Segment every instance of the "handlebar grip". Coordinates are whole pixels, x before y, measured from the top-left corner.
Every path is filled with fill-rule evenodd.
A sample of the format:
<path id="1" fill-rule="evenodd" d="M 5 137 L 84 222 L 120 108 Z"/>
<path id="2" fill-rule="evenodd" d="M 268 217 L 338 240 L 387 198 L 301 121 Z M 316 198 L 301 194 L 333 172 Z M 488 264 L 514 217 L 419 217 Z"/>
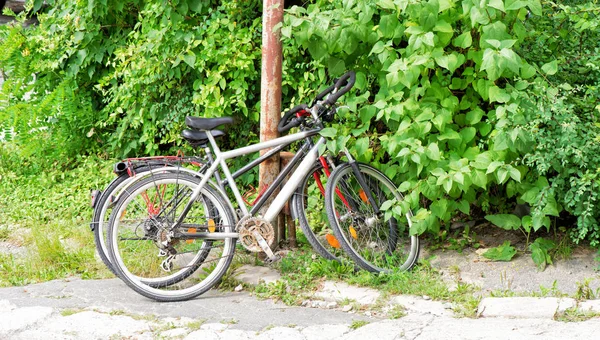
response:
<path id="1" fill-rule="evenodd" d="M 305 104 L 300 104 L 291 109 L 292 110 L 287 111 L 281 119 L 278 125 L 278 132 L 281 133 L 285 132 L 292 128 L 300 125 L 302 121 L 299 119 L 294 118 L 290 119 L 292 117 L 299 111 L 307 109 L 309 107 Z"/>
<path id="2" fill-rule="evenodd" d="M 354 71 L 350 71 L 345 74 L 335 83 L 334 88 L 339 90 L 337 92 L 329 96 L 325 103 L 325 104 L 329 105 L 333 105 L 339 98 L 350 90 L 354 86 L 356 79 L 356 75 Z"/>

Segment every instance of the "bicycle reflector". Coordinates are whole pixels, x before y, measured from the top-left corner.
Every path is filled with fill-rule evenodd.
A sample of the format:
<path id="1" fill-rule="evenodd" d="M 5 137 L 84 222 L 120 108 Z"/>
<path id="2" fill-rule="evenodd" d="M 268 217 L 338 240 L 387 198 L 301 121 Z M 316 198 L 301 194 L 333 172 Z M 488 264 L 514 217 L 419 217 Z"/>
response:
<path id="1" fill-rule="evenodd" d="M 331 234 L 326 234 L 326 239 L 330 246 L 331 246 L 334 248 L 338 249 L 342 246 L 341 245 L 337 239 Z"/>

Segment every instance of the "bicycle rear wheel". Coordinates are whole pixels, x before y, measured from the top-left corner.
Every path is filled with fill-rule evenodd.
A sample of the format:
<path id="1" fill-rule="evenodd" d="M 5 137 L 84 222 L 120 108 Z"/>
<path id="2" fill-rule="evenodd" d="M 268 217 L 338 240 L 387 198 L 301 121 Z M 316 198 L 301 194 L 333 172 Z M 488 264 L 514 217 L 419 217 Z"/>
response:
<path id="1" fill-rule="evenodd" d="M 403 198 L 391 180 L 378 170 L 368 165 L 356 163 L 359 172 L 364 181 L 362 186 L 350 163 L 346 163 L 337 167 L 332 173 L 326 188 L 325 204 L 329 220 L 334 233 L 345 251 L 361 268 L 373 272 L 390 272 L 410 269 L 415 263 L 418 257 L 419 249 L 419 241 L 417 237 L 409 234 L 412 212 L 407 212 L 400 221 L 392 218 L 385 222 L 382 212 L 376 213 L 368 198 L 367 190 L 371 193 L 376 205 L 381 206 L 386 200 L 402 200 Z"/>
<path id="2" fill-rule="evenodd" d="M 112 212 L 108 227 L 108 253 L 118 275 L 126 284 L 140 294 L 159 301 L 178 301 L 190 299 L 207 291 L 217 283 L 229 267 L 235 251 L 235 238 L 231 236 L 235 223 L 233 212 L 221 194 L 208 186 L 204 187 L 180 225 L 174 226 L 189 200 L 194 189 L 198 186 L 200 179 L 181 173 L 170 172 L 158 175 L 152 175 L 135 183 L 129 191 L 120 198 Z"/>
<path id="3" fill-rule="evenodd" d="M 300 227 L 307 240 L 316 252 L 327 260 L 338 260 L 343 253 L 341 245 L 334 235 L 327 218 L 324 196 L 327 177 L 321 164 L 317 163 L 310 171 L 308 175 L 301 182 L 296 192 L 295 207 L 298 217 Z"/>
<path id="4" fill-rule="evenodd" d="M 102 193 L 95 206 L 92 217 L 92 223 L 94 231 L 94 240 L 96 247 L 97 253 L 103 262 L 116 277 L 117 275 L 108 255 L 107 244 L 107 228 L 111 212 L 115 205 L 115 201 L 120 195 L 122 190 L 127 190 L 134 181 L 140 180 L 152 174 L 150 170 L 159 171 L 177 171 L 177 167 L 158 167 L 144 166 L 135 169 L 136 174 L 135 178 L 131 176 L 125 171 L 112 180 Z"/>

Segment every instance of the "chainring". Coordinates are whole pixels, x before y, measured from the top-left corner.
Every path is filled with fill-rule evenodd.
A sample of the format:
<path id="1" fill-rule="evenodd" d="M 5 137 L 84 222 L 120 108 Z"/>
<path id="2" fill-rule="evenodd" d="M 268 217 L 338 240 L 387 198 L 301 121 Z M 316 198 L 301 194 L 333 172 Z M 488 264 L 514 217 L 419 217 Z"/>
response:
<path id="1" fill-rule="evenodd" d="M 263 250 L 258 241 L 253 234 L 256 230 L 265 240 L 269 246 L 273 246 L 275 239 L 275 232 L 273 226 L 267 221 L 258 217 L 247 217 L 242 219 L 237 223 L 237 228 L 239 235 L 239 241 L 246 250 L 257 253 L 263 251 Z"/>

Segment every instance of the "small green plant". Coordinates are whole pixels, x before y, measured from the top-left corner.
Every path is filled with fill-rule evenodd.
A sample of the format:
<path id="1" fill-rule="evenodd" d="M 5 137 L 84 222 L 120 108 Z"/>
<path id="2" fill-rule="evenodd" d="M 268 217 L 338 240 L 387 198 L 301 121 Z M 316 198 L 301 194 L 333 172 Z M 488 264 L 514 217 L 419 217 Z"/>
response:
<path id="1" fill-rule="evenodd" d="M 353 320 L 350 326 L 349 325 L 350 329 L 355 330 L 366 325 L 370 323 L 370 322 L 363 320 Z"/>
<path id="2" fill-rule="evenodd" d="M 600 317 L 600 313 L 593 311 L 583 311 L 578 309 L 577 307 L 573 307 L 566 310 L 562 313 L 557 313 L 554 318 L 554 320 L 562 322 L 579 322 L 588 320 L 594 318 Z"/>
<path id="3" fill-rule="evenodd" d="M 79 313 L 83 311 L 83 309 L 64 309 L 62 310 L 61 310 L 60 314 L 65 317 L 68 316 L 73 315 Z"/>
<path id="4" fill-rule="evenodd" d="M 540 270 L 544 270 L 548 264 L 552 264 L 552 260 L 550 252 L 557 247 L 554 241 L 540 237 L 538 237 L 534 242 L 529 245 L 529 248 L 532 252 L 532 258 L 534 262 Z"/>
<path id="5" fill-rule="evenodd" d="M 558 289 L 557 281 L 555 280 L 554 280 L 551 287 L 545 287 L 542 285 L 540 285 L 539 290 L 540 288 L 539 295 L 534 293 L 533 295 L 536 296 L 547 297 L 545 296 L 560 297 L 564 297 L 568 295 L 562 292 Z"/>
<path id="6" fill-rule="evenodd" d="M 578 300 L 589 300 L 596 299 L 600 294 L 600 289 L 595 290 L 592 288 L 590 286 L 591 279 L 586 279 L 582 282 L 577 282 L 577 289 L 574 295 L 574 298 Z"/>
<path id="7" fill-rule="evenodd" d="M 389 309 L 387 313 L 389 319 L 398 319 L 403 317 L 407 315 L 406 311 L 404 307 L 400 305 L 394 305 Z"/>
<path id="8" fill-rule="evenodd" d="M 510 245 L 510 241 L 505 241 L 502 245 L 488 250 L 484 253 L 482 255 L 487 258 L 494 261 L 509 261 L 515 256 L 517 252 L 515 248 Z"/>
<path id="9" fill-rule="evenodd" d="M 190 329 L 190 331 L 192 331 L 199 330 L 202 325 L 207 321 L 203 319 L 199 319 L 191 322 L 189 322 L 186 324 L 186 328 Z"/>
<path id="10" fill-rule="evenodd" d="M 236 319 L 233 318 L 229 319 L 225 319 L 220 321 L 221 324 L 232 325 L 237 324 L 239 321 Z"/>
<path id="11" fill-rule="evenodd" d="M 8 227 L 9 226 L 1 225 L 0 226 L 0 241 L 4 241 L 8 239 L 10 235 L 10 231 Z"/>

